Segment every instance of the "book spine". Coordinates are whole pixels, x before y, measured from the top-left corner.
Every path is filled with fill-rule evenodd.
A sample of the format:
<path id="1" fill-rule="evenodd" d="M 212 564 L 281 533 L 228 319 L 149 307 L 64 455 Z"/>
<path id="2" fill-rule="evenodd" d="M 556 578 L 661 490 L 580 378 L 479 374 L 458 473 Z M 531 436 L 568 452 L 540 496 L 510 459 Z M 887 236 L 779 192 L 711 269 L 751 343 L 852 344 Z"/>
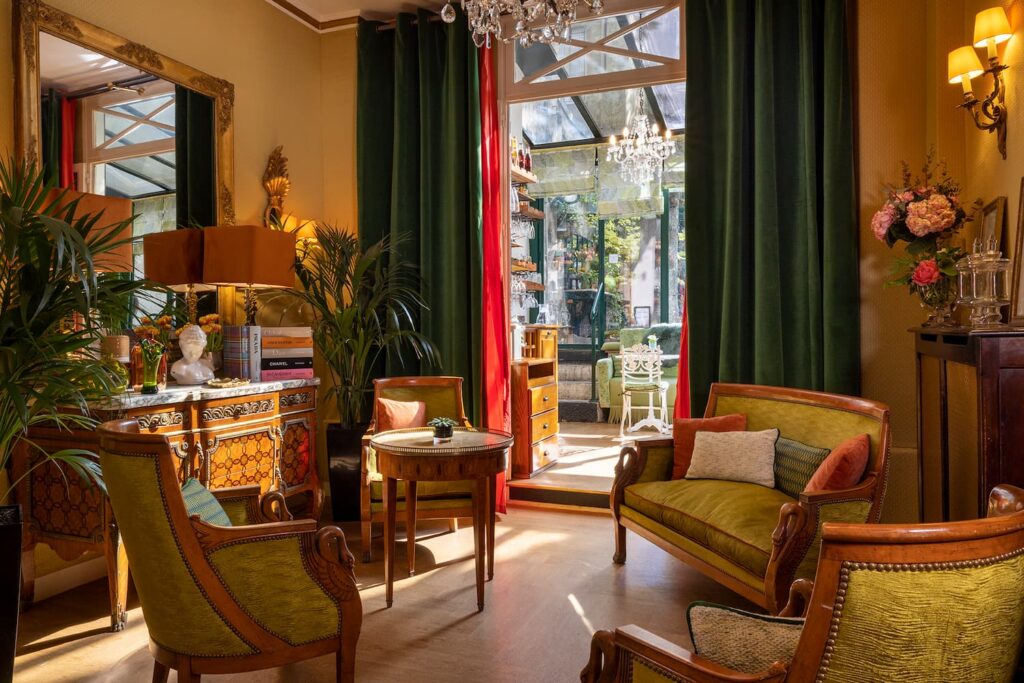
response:
<path id="1" fill-rule="evenodd" d="M 271 381 L 301 379 L 311 379 L 315 376 L 312 368 L 307 369 L 265 370 L 261 372 L 261 381 Z"/>
<path id="2" fill-rule="evenodd" d="M 250 379 L 255 382 L 261 381 L 261 328 L 258 326 L 249 326 L 249 357 Z"/>
<path id="3" fill-rule="evenodd" d="M 271 370 L 304 369 L 308 369 L 313 367 L 313 358 L 268 358 L 264 357 L 261 362 L 261 371 Z"/>
<path id="4" fill-rule="evenodd" d="M 312 347 L 296 347 L 270 348 L 264 347 L 261 351 L 263 359 L 274 358 L 313 358 L 314 352 Z"/>
<path id="5" fill-rule="evenodd" d="M 312 348 L 313 344 L 311 337 L 292 337 L 264 336 L 262 342 L 262 346 L 268 348 Z"/>
<path id="6" fill-rule="evenodd" d="M 263 331 L 266 336 L 273 337 L 285 337 L 312 338 L 312 328 L 300 326 L 298 327 L 264 327 Z"/>

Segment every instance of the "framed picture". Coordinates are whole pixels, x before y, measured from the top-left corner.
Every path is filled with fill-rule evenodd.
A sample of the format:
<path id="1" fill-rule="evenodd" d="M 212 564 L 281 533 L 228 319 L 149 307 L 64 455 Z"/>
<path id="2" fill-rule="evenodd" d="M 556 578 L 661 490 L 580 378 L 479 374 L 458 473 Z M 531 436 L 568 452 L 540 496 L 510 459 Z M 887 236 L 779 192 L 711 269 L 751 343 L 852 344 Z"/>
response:
<path id="1" fill-rule="evenodd" d="M 1015 326 L 1024 326 L 1024 294 L 1021 290 L 1024 285 L 1022 281 L 1022 261 L 1024 261 L 1024 176 L 1021 180 L 1017 221 L 1017 230 L 1014 248 L 1007 256 L 1012 262 L 1011 306 L 1009 316 L 1011 324 Z"/>
<path id="2" fill-rule="evenodd" d="M 635 323 L 636 327 L 643 328 L 651 327 L 651 307 L 647 306 L 636 306 L 633 310 Z"/>
<path id="3" fill-rule="evenodd" d="M 994 199 L 982 209 L 981 227 L 979 235 L 985 248 L 994 243 L 996 250 L 1005 251 L 1003 244 L 1003 237 L 1007 199 L 1004 195 Z"/>

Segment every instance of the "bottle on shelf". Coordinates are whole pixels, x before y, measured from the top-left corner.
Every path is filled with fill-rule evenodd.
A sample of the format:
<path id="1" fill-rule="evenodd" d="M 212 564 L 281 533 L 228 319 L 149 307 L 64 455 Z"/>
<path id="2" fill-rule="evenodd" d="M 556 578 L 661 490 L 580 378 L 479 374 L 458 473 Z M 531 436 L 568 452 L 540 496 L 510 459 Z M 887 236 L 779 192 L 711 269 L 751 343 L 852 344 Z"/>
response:
<path id="1" fill-rule="evenodd" d="M 512 163 L 513 167 L 518 167 L 518 147 L 519 149 L 518 141 L 516 136 L 512 136 L 510 146 Z"/>
<path id="2" fill-rule="evenodd" d="M 525 168 L 527 172 L 532 172 L 532 148 L 528 147 L 526 149 Z"/>

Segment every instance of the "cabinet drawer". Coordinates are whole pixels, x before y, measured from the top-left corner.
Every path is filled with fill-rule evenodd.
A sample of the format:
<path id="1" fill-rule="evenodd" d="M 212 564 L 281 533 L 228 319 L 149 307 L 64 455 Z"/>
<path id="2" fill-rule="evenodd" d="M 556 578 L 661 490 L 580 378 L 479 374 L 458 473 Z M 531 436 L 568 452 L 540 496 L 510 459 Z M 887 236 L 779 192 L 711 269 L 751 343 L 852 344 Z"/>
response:
<path id="1" fill-rule="evenodd" d="M 191 428 L 189 410 L 181 405 L 163 409 L 146 409 L 132 412 L 128 414 L 137 421 L 140 433 L 171 433 L 180 432 Z"/>
<path id="2" fill-rule="evenodd" d="M 533 472 L 541 469 L 558 460 L 559 454 L 558 436 L 554 435 L 542 441 L 531 446 L 531 458 Z"/>
<path id="3" fill-rule="evenodd" d="M 277 398 L 275 394 L 258 394 L 248 396 L 203 402 L 198 405 L 200 427 L 220 426 L 275 417 L 277 413 Z"/>
<path id="4" fill-rule="evenodd" d="M 555 409 L 542 413 L 531 418 L 531 428 L 530 441 L 534 443 L 542 441 L 558 433 L 558 413 L 557 406 Z"/>
<path id="5" fill-rule="evenodd" d="M 281 391 L 279 401 L 279 411 L 281 415 L 300 411 L 315 409 L 316 387 L 314 386 Z"/>
<path id="6" fill-rule="evenodd" d="M 537 415 L 552 408 L 557 407 L 558 395 L 557 384 L 550 384 L 529 389 L 531 408 L 531 415 Z"/>

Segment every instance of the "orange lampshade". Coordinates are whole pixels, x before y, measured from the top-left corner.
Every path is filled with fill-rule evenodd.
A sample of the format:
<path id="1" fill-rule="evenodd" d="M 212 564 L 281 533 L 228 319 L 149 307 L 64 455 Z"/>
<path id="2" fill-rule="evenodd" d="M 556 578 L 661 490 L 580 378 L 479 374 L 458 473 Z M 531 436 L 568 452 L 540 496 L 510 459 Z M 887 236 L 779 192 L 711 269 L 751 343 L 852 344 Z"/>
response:
<path id="1" fill-rule="evenodd" d="M 143 237 L 145 275 L 147 279 L 171 287 L 182 287 L 203 282 L 203 260 L 204 246 L 203 231 L 194 229 L 180 229 L 166 232 L 148 234 Z"/>
<path id="2" fill-rule="evenodd" d="M 291 287 L 294 283 L 293 271 L 296 248 L 296 240 L 293 234 L 260 226 L 249 225 L 245 226 L 221 226 L 204 228 L 204 254 L 203 281 L 209 284 L 228 286 L 264 288 L 273 287 Z"/>
<path id="3" fill-rule="evenodd" d="M 948 58 L 948 83 L 961 83 L 965 79 L 969 80 L 977 77 L 984 73 L 984 69 L 974 48 L 970 46 L 963 46 L 949 53 Z"/>
<path id="4" fill-rule="evenodd" d="M 1008 41 L 1013 34 L 1003 6 L 998 6 L 984 10 L 976 15 L 973 38 L 975 47 L 979 48 L 986 47 L 987 41 L 992 40 L 996 44 Z"/>
<path id="5" fill-rule="evenodd" d="M 62 193 L 58 206 L 62 208 L 73 201 L 78 200 L 74 217 L 79 218 L 89 215 L 101 214 L 95 229 L 98 234 L 111 229 L 116 225 L 124 225 L 116 239 L 124 241 L 115 248 L 96 258 L 94 265 L 99 272 L 133 272 L 132 253 L 132 226 L 133 208 L 132 201 L 128 199 L 79 192 L 68 189 L 63 190 L 53 189 L 46 200 L 52 200 Z"/>

